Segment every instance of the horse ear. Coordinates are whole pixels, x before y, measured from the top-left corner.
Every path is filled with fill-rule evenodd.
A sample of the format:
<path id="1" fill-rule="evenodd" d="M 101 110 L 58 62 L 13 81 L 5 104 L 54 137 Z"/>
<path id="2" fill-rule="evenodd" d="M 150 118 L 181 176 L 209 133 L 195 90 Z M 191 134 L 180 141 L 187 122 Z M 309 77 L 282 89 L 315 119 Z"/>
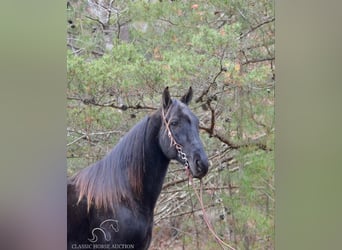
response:
<path id="1" fill-rule="evenodd" d="M 189 104 L 192 99 L 193 95 L 193 92 L 192 87 L 190 87 L 187 93 L 183 96 L 182 96 L 180 100 L 187 105 Z"/>
<path id="2" fill-rule="evenodd" d="M 172 100 L 169 92 L 169 87 L 166 87 L 163 92 L 162 97 L 162 101 L 163 109 L 167 110 L 170 105 L 172 104 Z"/>

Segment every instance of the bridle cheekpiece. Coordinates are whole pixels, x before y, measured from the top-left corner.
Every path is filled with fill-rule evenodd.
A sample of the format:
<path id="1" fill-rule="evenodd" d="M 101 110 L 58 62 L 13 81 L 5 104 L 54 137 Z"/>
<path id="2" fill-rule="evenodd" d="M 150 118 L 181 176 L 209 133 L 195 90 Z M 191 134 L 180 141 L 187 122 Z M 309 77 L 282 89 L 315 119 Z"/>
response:
<path id="1" fill-rule="evenodd" d="M 162 115 L 163 121 L 167 131 L 167 134 L 170 139 L 170 147 L 173 146 L 176 148 L 178 156 L 178 158 L 182 160 L 185 168 L 188 173 L 189 171 L 189 167 L 190 167 L 188 159 L 186 153 L 183 152 L 183 147 L 181 144 L 177 143 L 175 139 L 169 126 L 170 122 L 168 122 L 166 118 L 167 114 L 166 112 L 166 115 L 163 108 L 162 110 Z"/>

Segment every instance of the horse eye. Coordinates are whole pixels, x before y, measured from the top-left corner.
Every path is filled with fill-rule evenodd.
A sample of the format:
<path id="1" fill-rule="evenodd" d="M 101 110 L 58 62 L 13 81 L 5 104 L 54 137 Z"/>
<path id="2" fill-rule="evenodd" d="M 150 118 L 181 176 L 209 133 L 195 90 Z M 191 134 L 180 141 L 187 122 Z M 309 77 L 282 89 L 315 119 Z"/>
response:
<path id="1" fill-rule="evenodd" d="M 171 121 L 170 125 L 173 126 L 177 126 L 178 125 L 178 121 Z"/>

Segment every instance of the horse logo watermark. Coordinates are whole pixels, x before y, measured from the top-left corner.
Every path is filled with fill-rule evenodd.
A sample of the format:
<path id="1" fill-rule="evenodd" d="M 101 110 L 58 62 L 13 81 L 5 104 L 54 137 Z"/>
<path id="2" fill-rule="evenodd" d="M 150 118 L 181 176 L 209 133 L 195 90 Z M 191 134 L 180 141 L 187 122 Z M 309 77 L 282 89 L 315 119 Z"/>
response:
<path id="1" fill-rule="evenodd" d="M 91 232 L 92 233 L 92 237 L 90 240 L 88 237 L 88 240 L 92 243 L 94 243 L 98 241 L 98 234 L 102 234 L 105 240 L 105 241 L 109 242 L 111 239 L 111 234 L 110 230 L 114 230 L 112 231 L 117 232 L 119 231 L 119 228 L 118 221 L 113 219 L 108 219 L 104 221 L 97 227 L 93 228 Z"/>

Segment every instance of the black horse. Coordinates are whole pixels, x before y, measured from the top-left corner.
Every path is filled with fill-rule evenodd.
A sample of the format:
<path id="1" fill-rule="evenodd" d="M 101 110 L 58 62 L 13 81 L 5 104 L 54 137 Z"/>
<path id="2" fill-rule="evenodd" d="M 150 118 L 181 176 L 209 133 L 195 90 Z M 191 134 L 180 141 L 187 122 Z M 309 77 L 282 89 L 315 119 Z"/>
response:
<path id="1" fill-rule="evenodd" d="M 196 178 L 202 178 L 208 172 L 208 159 L 199 136 L 199 119 L 189 110 L 188 105 L 192 98 L 192 87 L 180 100 L 171 99 L 168 88 L 163 91 L 161 108 L 143 119 L 130 130 L 104 158 L 92 165 L 83 169 L 68 179 L 67 195 L 68 195 L 67 209 L 68 231 L 68 249 L 148 249 L 150 244 L 153 224 L 153 213 L 157 199 L 160 193 L 170 160 L 174 159 L 187 166 L 190 174 Z"/>

